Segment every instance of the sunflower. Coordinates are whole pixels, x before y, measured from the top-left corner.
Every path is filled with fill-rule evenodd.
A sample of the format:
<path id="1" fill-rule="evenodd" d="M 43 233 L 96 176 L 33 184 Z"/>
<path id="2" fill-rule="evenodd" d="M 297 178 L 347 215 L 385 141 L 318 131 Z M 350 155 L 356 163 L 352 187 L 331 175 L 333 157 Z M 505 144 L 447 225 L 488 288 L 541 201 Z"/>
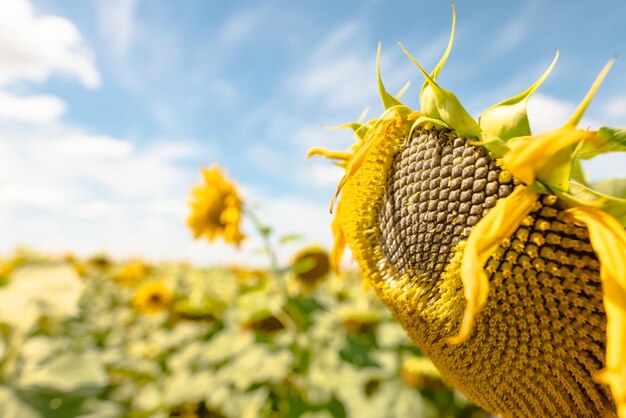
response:
<path id="1" fill-rule="evenodd" d="M 137 261 L 125 265 L 113 276 L 113 280 L 117 283 L 122 286 L 128 287 L 132 287 L 138 283 L 143 279 L 151 274 L 153 270 L 151 266 L 142 261 Z"/>
<path id="2" fill-rule="evenodd" d="M 626 415 L 626 200 L 600 193 L 583 178 L 580 161 L 608 152 L 626 150 L 626 129 L 604 127 L 596 131 L 576 127 L 614 60 L 609 60 L 570 119 L 560 129 L 532 135 L 526 111 L 527 100 L 548 76 L 557 61 L 559 52 L 545 73 L 526 90 L 485 110 L 477 121 L 468 113 L 454 94 L 438 85 L 437 78 L 449 55 L 453 41 L 456 16 L 454 9 L 450 42 L 438 65 L 429 73 L 405 50 L 425 79 L 420 92 L 420 111 L 413 110 L 385 90 L 380 74 L 380 44 L 376 61 L 378 85 L 385 111 L 378 119 L 347 124 L 355 133 L 355 143 L 347 152 L 313 148 L 308 155 L 321 155 L 338 161 L 346 170 L 330 205 L 335 214 L 331 225 L 335 241 L 331 258 L 336 269 L 347 243 L 368 284 L 372 286 L 423 352 L 432 360 L 447 381 L 485 409 L 497 415 L 545 417 Z"/>
<path id="3" fill-rule="evenodd" d="M 191 199 L 189 203 L 191 210 L 187 223 L 196 239 L 205 236 L 210 242 L 220 236 L 228 243 L 232 243 L 238 246 L 244 238 L 240 228 L 240 223 L 242 215 L 242 201 L 234 184 L 229 182 L 217 164 L 211 167 L 202 169 L 204 183 L 196 186 L 191 191 Z"/>
<path id="4" fill-rule="evenodd" d="M 302 249 L 295 256 L 292 265 L 292 269 L 297 280 L 306 286 L 310 287 L 314 287 L 325 279 L 331 271 L 330 266 L 330 259 L 327 251 L 322 248 L 315 246 Z"/>
<path id="5" fill-rule="evenodd" d="M 147 282 L 138 287 L 133 298 L 133 304 L 139 311 L 148 314 L 157 313 L 168 309 L 173 299 L 173 293 L 161 282 L 154 281 L 150 282 Z"/>

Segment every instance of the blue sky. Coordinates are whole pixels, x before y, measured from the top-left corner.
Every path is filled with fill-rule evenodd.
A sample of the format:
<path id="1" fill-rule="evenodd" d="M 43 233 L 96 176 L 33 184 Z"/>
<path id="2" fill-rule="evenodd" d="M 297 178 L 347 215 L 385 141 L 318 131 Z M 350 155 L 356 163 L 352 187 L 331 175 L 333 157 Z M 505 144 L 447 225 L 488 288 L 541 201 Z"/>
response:
<path id="1" fill-rule="evenodd" d="M 119 257 L 142 255 L 152 259 L 189 259 L 201 263 L 260 260 L 253 253 L 259 241 L 251 238 L 240 252 L 223 245 L 193 242 L 184 225 L 186 196 L 191 185 L 199 180 L 199 168 L 218 161 L 243 190 L 245 200 L 261 204 L 260 214 L 280 233 L 298 232 L 306 236 L 304 243 L 330 244 L 328 203 L 341 172 L 325 161 L 304 161 L 306 150 L 315 144 L 342 149 L 351 143 L 350 133 L 324 129 L 355 119 L 367 105 L 375 116 L 380 110 L 375 86 L 374 63 L 377 41 L 383 44 L 382 71 L 386 83 L 393 92 L 410 80 L 414 83 L 404 100 L 416 107 L 421 77 L 396 44 L 400 40 L 428 69 L 433 67 L 446 46 L 451 18 L 450 3 L 430 1 L 278 1 L 256 2 L 109 0 L 94 1 L 4 0 L 0 2 L 0 229 L 0 250 L 6 252 L 21 244 L 47 251 L 108 252 Z M 548 66 L 558 46 L 562 56 L 552 75 L 530 103 L 531 122 L 538 131 L 554 127 L 566 119 L 609 57 L 626 53 L 626 2 L 614 0 L 593 2 L 543 1 L 508 2 L 494 1 L 457 2 L 457 35 L 453 52 L 440 78 L 442 86 L 454 91 L 472 114 L 524 89 Z M 582 123 L 593 126 L 626 124 L 626 63 L 619 59 Z M 622 154 L 587 166 L 594 179 L 626 175 Z M 283 249 L 285 259 L 294 247 Z"/>

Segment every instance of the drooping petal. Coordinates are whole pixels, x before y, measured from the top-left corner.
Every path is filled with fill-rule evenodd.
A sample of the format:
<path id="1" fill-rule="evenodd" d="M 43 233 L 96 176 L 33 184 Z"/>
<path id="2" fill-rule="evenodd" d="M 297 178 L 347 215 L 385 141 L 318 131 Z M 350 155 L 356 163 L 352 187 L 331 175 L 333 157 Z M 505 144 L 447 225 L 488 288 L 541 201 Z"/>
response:
<path id="1" fill-rule="evenodd" d="M 340 201 L 337 206 L 337 209 L 334 217 L 331 223 L 331 228 L 333 236 L 333 245 L 331 250 L 330 259 L 331 266 L 333 270 L 337 275 L 341 276 L 340 267 L 339 268 L 346 246 L 346 241 L 345 234 L 342 223 L 342 206 Z"/>
<path id="2" fill-rule="evenodd" d="M 313 156 L 322 156 L 329 159 L 335 159 L 339 160 L 346 161 L 350 159 L 352 155 L 352 153 L 346 151 L 336 150 L 330 150 L 320 147 L 313 147 L 308 151 L 306 155 L 306 160 Z"/>
<path id="3" fill-rule="evenodd" d="M 600 272 L 603 288 L 604 302 L 607 319 L 607 341 L 605 369 L 597 376 L 597 380 L 610 386 L 617 408 L 619 418 L 626 418 L 626 232 L 624 228 L 618 221 L 608 214 L 598 209 L 587 207 L 576 207 L 566 210 L 577 221 L 587 226 L 591 243 L 599 259 L 601 265 Z"/>
<path id="4" fill-rule="evenodd" d="M 475 316 L 479 313 L 486 303 L 489 286 L 487 276 L 483 270 L 484 265 L 500 245 L 502 240 L 511 236 L 531 210 L 538 197 L 537 193 L 531 192 L 526 186 L 518 186 L 509 196 L 499 201 L 473 228 L 465 244 L 461 261 L 461 278 L 463 283 L 466 305 L 458 334 L 450 339 L 449 343 L 456 344 L 461 343 L 469 337 Z"/>
<path id="5" fill-rule="evenodd" d="M 332 213 L 336 200 L 341 190 L 345 184 L 356 172 L 361 166 L 369 154 L 370 150 L 381 141 L 385 139 L 389 139 L 389 136 L 397 136 L 403 129 L 405 119 L 412 111 L 405 106 L 395 106 L 387 110 L 368 132 L 367 136 L 355 151 L 346 168 L 346 172 L 339 183 L 330 204 L 330 212 Z M 407 133 L 403 131 L 403 136 Z"/>
<path id="6" fill-rule="evenodd" d="M 593 133 L 580 130 L 573 128 L 566 127 L 534 136 L 516 138 L 506 143 L 510 150 L 503 157 L 503 164 L 512 174 L 526 184 L 531 185 L 537 178 L 546 184 L 560 190 L 566 190 L 569 183 L 571 171 L 571 147 L 581 140 L 595 140 Z"/>
<path id="7" fill-rule="evenodd" d="M 406 49 L 401 43 L 400 47 L 418 68 L 431 88 L 436 100 L 437 115 L 428 109 L 420 109 L 424 115 L 431 118 L 440 119 L 450 126 L 461 136 L 467 137 L 480 138 L 480 128 L 477 123 L 465 109 L 461 104 L 457 97 L 451 92 L 440 87 L 436 82 L 423 68 L 419 63 Z"/>
<path id="8" fill-rule="evenodd" d="M 510 139 L 515 137 L 532 135 L 527 114 L 527 102 L 530 97 L 543 83 L 555 66 L 559 56 L 558 49 L 555 56 L 551 64 L 538 80 L 527 89 L 521 93 L 497 104 L 484 111 L 479 119 L 479 124 L 482 130 L 496 136 L 505 142 Z"/>

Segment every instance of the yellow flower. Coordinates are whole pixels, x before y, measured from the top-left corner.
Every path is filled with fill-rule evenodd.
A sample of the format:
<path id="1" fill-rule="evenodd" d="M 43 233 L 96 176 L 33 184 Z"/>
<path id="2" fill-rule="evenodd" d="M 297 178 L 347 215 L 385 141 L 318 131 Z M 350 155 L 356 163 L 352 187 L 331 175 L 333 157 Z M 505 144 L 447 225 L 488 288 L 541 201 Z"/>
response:
<path id="1" fill-rule="evenodd" d="M 335 240 L 332 266 L 338 266 L 345 245 L 349 246 L 365 278 L 448 382 L 488 411 L 500 416 L 626 416 L 626 199 L 599 193 L 583 177 L 579 161 L 612 151 L 626 151 L 626 129 L 604 127 L 595 132 L 576 127 L 614 60 L 608 62 L 566 125 L 549 132 L 533 136 L 526 112 L 527 101 L 552 71 L 559 54 L 542 76 L 525 91 L 486 110 L 476 121 L 453 94 L 436 83 L 452 47 L 456 17 L 454 13 L 451 40 L 439 64 L 429 73 L 407 52 L 425 79 L 420 95 L 421 110 L 414 111 L 386 91 L 379 75 L 380 46 L 376 65 L 379 90 L 386 112 L 378 119 L 346 125 L 355 131 L 355 144 L 347 151 L 310 150 L 309 155 L 321 155 L 338 161 L 346 170 L 332 202 L 341 194 L 332 227 Z"/>
<path id="2" fill-rule="evenodd" d="M 161 282 L 153 281 L 151 282 L 147 282 L 138 287 L 134 295 L 133 303 L 137 310 L 147 314 L 151 314 L 166 310 L 170 307 L 173 297 L 172 292 Z"/>
<path id="3" fill-rule="evenodd" d="M 122 286 L 130 287 L 135 285 L 143 279 L 152 273 L 152 269 L 146 262 L 139 261 L 124 265 L 113 277 L 113 280 Z"/>
<path id="4" fill-rule="evenodd" d="M 312 247 L 306 248 L 297 253 L 293 260 L 292 267 L 295 276 L 299 282 L 309 287 L 313 287 L 327 277 L 330 272 L 330 259 L 327 251 L 319 247 L 314 246 Z"/>
<path id="5" fill-rule="evenodd" d="M 405 360 L 402 365 L 400 373 L 404 383 L 420 390 L 429 389 L 440 389 L 446 387 L 442 380 L 440 373 L 428 358 L 420 357 L 412 357 Z"/>
<path id="6" fill-rule="evenodd" d="M 202 172 L 204 183 L 196 186 L 191 191 L 191 198 L 189 202 L 191 212 L 187 220 L 188 225 L 192 231 L 195 239 L 206 237 L 210 242 L 221 236 L 225 242 L 234 244 L 238 246 L 244 238 L 240 228 L 240 223 L 242 215 L 242 201 L 234 184 L 228 181 L 219 167 L 215 165 L 208 169 L 204 168 Z"/>

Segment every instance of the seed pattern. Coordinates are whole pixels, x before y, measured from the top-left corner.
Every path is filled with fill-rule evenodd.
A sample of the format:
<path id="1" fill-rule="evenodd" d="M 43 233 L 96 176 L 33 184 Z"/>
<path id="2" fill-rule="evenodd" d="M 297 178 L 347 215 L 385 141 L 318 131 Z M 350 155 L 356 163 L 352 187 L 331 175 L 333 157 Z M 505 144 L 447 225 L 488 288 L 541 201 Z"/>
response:
<path id="1" fill-rule="evenodd" d="M 485 266 L 490 282 L 490 292 L 486 306 L 476 319 L 471 339 L 455 347 L 445 341 L 456 333 L 464 307 L 463 289 L 458 270 L 462 246 L 472 228 L 499 199 L 511 193 L 515 184 L 508 173 L 500 169 L 481 147 L 474 146 L 446 131 L 417 131 L 397 152 L 388 173 L 387 184 L 378 214 L 380 258 L 377 291 L 420 348 L 433 360 L 447 380 L 485 408 L 503 416 L 564 417 L 576 416 L 589 417 L 610 416 L 615 410 L 607 387 L 595 383 L 591 376 L 604 366 L 606 319 L 602 299 L 598 260 L 589 242 L 587 229 L 574 225 L 563 210 L 558 207 L 554 196 L 544 196 L 509 239 L 504 240 Z"/>

